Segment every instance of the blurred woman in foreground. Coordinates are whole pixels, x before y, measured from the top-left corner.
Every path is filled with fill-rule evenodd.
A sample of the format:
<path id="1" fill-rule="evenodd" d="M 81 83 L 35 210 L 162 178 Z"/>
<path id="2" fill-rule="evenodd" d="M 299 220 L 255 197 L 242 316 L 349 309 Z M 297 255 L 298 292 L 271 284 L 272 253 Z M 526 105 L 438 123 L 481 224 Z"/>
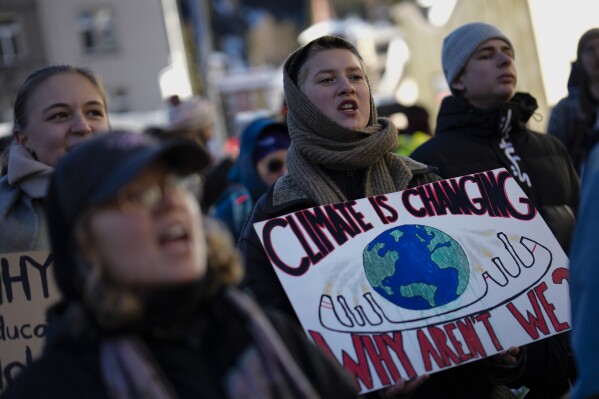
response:
<path id="1" fill-rule="evenodd" d="M 55 276 L 64 300 L 51 311 L 46 349 L 41 358 L 21 374 L 6 393 L 6 398 L 44 397 L 55 398 L 355 398 L 355 388 L 345 373 L 308 342 L 302 331 L 280 314 L 265 315 L 254 302 L 233 286 L 241 277 L 239 258 L 225 229 L 211 221 L 204 219 L 193 193 L 198 180 L 195 174 L 208 165 L 209 155 L 197 145 L 185 140 L 156 141 L 142 134 L 127 132 L 114 132 L 103 135 L 80 146 L 65 156 L 57 166 L 48 192 L 47 211 L 52 248 L 55 255 Z"/>

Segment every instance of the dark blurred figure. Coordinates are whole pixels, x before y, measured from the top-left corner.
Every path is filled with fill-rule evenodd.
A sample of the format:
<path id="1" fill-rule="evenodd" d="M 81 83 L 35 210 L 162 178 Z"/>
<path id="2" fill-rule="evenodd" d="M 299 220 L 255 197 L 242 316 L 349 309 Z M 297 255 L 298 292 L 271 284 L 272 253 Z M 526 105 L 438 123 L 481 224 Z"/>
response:
<path id="1" fill-rule="evenodd" d="M 7 172 L 7 168 L 9 148 L 13 138 L 11 134 L 0 138 L 0 176 L 4 176 Z"/>
<path id="2" fill-rule="evenodd" d="M 417 148 L 422 144 L 430 139 L 432 135 L 429 120 L 429 112 L 423 107 L 418 105 L 406 106 L 396 102 L 377 106 L 377 113 L 381 116 L 388 117 L 394 122 L 398 129 L 398 145 L 395 152 L 404 156 L 408 156 Z M 404 116 L 406 120 L 401 123 L 397 122 L 396 118 Z"/>
<path id="3" fill-rule="evenodd" d="M 599 148 L 595 148 L 589 155 L 585 170 L 585 178 L 582 183 L 581 202 L 578 221 L 570 253 L 570 288 L 572 323 L 572 345 L 578 370 L 578 376 L 571 394 L 571 399 L 599 399 L 599 323 L 597 317 L 597 310 L 599 306 L 599 293 L 596 289 L 599 285 L 599 254 L 596 249 L 599 230 L 599 207 L 596 202 L 599 195 Z"/>
<path id="4" fill-rule="evenodd" d="M 168 100 L 167 108 L 168 112 L 168 124 L 166 128 L 168 135 L 187 138 L 207 148 L 209 142 L 212 138 L 214 134 L 214 108 L 208 100 L 198 96 L 196 96 L 183 100 L 178 95 L 173 95 Z"/>
<path id="5" fill-rule="evenodd" d="M 551 113 L 548 128 L 548 133 L 558 138 L 566 145 L 577 170 L 581 175 L 588 154 L 599 138 L 599 27 L 589 30 L 582 35 L 577 46 L 577 59 L 573 62 L 570 76 L 568 82 L 568 96 L 560 100 Z"/>
<path id="6" fill-rule="evenodd" d="M 176 95 L 169 97 L 167 104 L 168 116 L 168 125 L 164 128 L 151 126 L 145 129 L 145 134 L 162 139 L 177 137 L 189 139 L 208 150 L 210 141 L 214 135 L 214 117 L 215 109 L 207 99 L 199 96 L 194 96 L 184 100 Z M 210 166 L 205 172 L 204 183 L 200 200 L 202 211 L 206 212 L 228 187 L 227 178 L 228 173 L 234 162 L 234 158 L 226 155 L 217 161 L 212 156 Z"/>

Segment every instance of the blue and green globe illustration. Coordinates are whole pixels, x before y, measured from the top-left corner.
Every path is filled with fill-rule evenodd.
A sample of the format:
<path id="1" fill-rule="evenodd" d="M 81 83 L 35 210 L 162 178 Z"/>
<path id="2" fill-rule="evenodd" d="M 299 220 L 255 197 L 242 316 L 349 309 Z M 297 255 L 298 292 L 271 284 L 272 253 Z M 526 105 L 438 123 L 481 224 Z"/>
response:
<path id="1" fill-rule="evenodd" d="M 465 290 L 469 281 L 469 266 L 467 257 L 461 246 L 450 236 L 438 229 L 421 225 L 403 225 L 384 231 L 367 245 L 363 253 L 363 263 L 367 279 L 375 291 L 394 304 L 405 309 L 418 310 L 432 309 L 449 303 L 457 299 Z"/>

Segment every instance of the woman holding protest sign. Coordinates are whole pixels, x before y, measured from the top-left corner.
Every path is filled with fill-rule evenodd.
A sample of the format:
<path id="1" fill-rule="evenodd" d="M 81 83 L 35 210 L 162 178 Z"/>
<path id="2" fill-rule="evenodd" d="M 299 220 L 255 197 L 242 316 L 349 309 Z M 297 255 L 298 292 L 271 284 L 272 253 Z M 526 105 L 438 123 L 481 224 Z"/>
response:
<path id="1" fill-rule="evenodd" d="M 334 398 L 355 398 L 355 388 L 346 375 L 310 343 L 294 323 L 280 314 L 265 315 L 250 298 L 234 287 L 241 277 L 240 260 L 226 227 L 202 216 L 196 197 L 199 171 L 209 164 L 209 153 L 190 141 L 173 139 L 159 142 L 140 133 L 118 131 L 101 135 L 69 152 L 56 166 L 47 195 L 48 224 L 55 261 L 55 277 L 64 299 L 51 313 L 45 353 L 10 386 L 5 398 L 45 397 L 50 398 Z"/>
<path id="2" fill-rule="evenodd" d="M 370 196 L 400 191 L 407 188 L 438 180 L 429 167 L 405 157 L 392 154 L 397 142 L 397 129 L 388 119 L 378 118 L 369 83 L 361 57 L 353 45 L 341 38 L 333 36 L 322 36 L 296 51 L 287 59 L 284 69 L 284 89 L 289 111 L 287 118 L 291 141 L 291 145 L 287 154 L 288 173 L 279 179 L 258 202 L 240 238 L 239 244 L 246 261 L 247 275 L 244 283 L 251 289 L 262 305 L 281 309 L 293 315 L 293 311 L 252 226 L 257 222 L 303 209 L 325 204 L 345 202 Z"/>
<path id="3" fill-rule="evenodd" d="M 354 200 L 398 191 L 439 180 L 438 176 L 428 166 L 393 153 L 397 138 L 397 129 L 386 119 L 377 117 L 369 83 L 361 57 L 353 45 L 338 37 L 324 36 L 313 41 L 291 54 L 284 66 L 284 89 L 289 111 L 287 120 L 292 143 L 287 154 L 288 173 L 277 181 L 257 203 L 238 242 L 245 258 L 247 271 L 244 285 L 253 292 L 263 306 L 282 309 L 291 315 L 295 314 L 285 293 L 254 229 L 253 224 L 311 207 Z M 460 373 L 469 377 L 449 386 L 444 383 L 455 375 L 452 370 L 433 375 L 425 384 L 427 376 L 423 375 L 411 380 L 400 380 L 381 394 L 388 397 L 411 393 L 413 398 L 511 398 L 514 394 L 502 384 L 518 372 L 525 360 L 517 348 L 511 348 L 498 356 L 470 365 L 460 366 Z M 446 378 L 437 379 L 442 373 Z"/>
<path id="4" fill-rule="evenodd" d="M 0 237 L 0 253 L 6 253 L 50 249 L 43 214 L 43 201 L 48 180 L 56 163 L 71 147 L 101 131 L 109 129 L 109 125 L 104 88 L 98 77 L 87 69 L 66 65 L 52 65 L 33 72 L 22 85 L 15 100 L 14 111 L 13 143 L 8 150 L 7 172 L 0 180 L 0 223 L 2 230 Z"/>

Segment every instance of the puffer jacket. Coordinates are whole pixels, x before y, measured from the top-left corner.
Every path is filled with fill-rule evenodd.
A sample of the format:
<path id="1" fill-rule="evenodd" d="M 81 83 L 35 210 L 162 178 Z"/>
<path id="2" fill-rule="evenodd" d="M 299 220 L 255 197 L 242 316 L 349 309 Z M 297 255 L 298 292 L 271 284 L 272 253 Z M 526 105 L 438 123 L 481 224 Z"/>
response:
<path id="1" fill-rule="evenodd" d="M 537 107 L 536 99 L 525 93 L 517 93 L 512 100 L 500 108 L 488 109 L 480 109 L 455 96 L 446 97 L 442 103 L 437 121 L 437 130 L 433 138 L 416 149 L 411 156 L 415 160 L 437 167 L 439 175 L 446 179 L 503 167 L 511 173 L 538 210 L 563 248 L 567 253 L 575 224 L 575 217 L 579 201 L 580 180 L 577 173 L 563 144 L 554 137 L 529 130 L 525 125 Z"/>
<path id="2" fill-rule="evenodd" d="M 449 96 L 443 100 L 437 121 L 437 130 L 434 137 L 414 151 L 411 158 L 439 168 L 438 173 L 444 179 L 504 167 L 511 173 L 538 210 L 567 254 L 575 224 L 575 216 L 578 208 L 580 184 L 578 175 L 563 144 L 554 137 L 529 130 L 525 125 L 537 107 L 536 99 L 525 93 L 517 93 L 511 101 L 498 108 L 482 109 L 473 106 L 459 97 Z M 560 398 L 569 388 L 569 384 L 576 377 L 569 345 L 569 333 L 563 333 L 525 346 L 527 360 L 520 375 L 514 375 L 503 382 L 513 387 L 526 386 L 531 389 L 526 398 Z M 462 380 L 458 377 L 451 379 L 456 386 L 469 381 L 467 375 L 462 375 Z M 454 370 L 439 373 L 440 377 L 445 377 Z M 463 371 L 460 366 L 455 373 Z"/>

